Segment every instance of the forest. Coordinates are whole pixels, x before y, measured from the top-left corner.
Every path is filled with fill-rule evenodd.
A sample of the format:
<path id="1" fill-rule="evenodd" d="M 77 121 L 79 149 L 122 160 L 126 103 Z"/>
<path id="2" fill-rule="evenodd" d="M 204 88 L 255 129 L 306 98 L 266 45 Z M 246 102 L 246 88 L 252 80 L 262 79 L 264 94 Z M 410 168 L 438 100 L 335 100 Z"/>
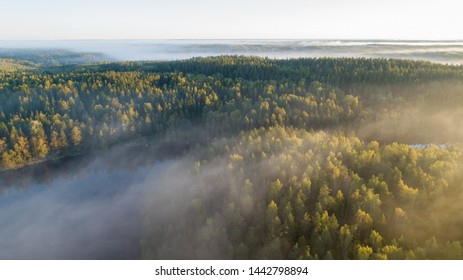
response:
<path id="1" fill-rule="evenodd" d="M 170 170 L 159 180 L 164 186 L 162 192 L 147 198 L 144 208 L 140 258 L 152 259 L 463 259 L 463 220 L 460 216 L 463 193 L 462 145 L 463 129 L 463 67 L 411 60 L 350 58 L 273 59 L 243 56 L 220 56 L 175 61 L 66 64 L 21 60 L 11 57 L 0 59 L 0 163 L 2 171 L 19 169 L 43 161 L 108 149 L 128 142 L 165 136 L 181 148 L 172 156 L 183 157 L 175 170 Z"/>

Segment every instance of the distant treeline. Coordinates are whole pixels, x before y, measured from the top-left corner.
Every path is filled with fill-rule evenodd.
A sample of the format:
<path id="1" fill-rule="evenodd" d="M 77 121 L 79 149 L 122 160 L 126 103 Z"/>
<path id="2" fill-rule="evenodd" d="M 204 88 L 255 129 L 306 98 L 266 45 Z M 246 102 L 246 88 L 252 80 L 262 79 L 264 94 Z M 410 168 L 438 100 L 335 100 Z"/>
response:
<path id="1" fill-rule="evenodd" d="M 54 66 L 74 64 L 86 64 L 107 61 L 109 58 L 100 53 L 84 53 L 61 49 L 48 49 L 38 48 L 36 49 L 32 48 L 18 49 L 0 48 L 0 72 L 6 68 L 1 64 L 1 60 L 5 59 L 10 60 L 14 60 L 19 64 L 28 64 L 31 68 L 35 68 L 43 66 L 47 67 Z"/>
<path id="2" fill-rule="evenodd" d="M 421 61 L 389 59 L 343 58 L 315 58 L 279 60 L 244 56 L 219 56 L 221 57 L 197 58 L 188 60 L 168 62 L 132 62 L 103 64 L 94 66 L 93 70 L 104 71 L 132 71 L 159 72 L 176 72 L 200 74 L 208 76 L 220 76 L 233 79 L 243 79 L 252 81 L 263 80 L 285 81 L 309 83 L 315 81 L 327 83 L 340 87 L 348 86 L 355 83 L 377 83 L 390 84 L 416 82 L 427 82 L 437 79 L 454 79 L 463 77 L 463 65 L 447 65 Z"/>

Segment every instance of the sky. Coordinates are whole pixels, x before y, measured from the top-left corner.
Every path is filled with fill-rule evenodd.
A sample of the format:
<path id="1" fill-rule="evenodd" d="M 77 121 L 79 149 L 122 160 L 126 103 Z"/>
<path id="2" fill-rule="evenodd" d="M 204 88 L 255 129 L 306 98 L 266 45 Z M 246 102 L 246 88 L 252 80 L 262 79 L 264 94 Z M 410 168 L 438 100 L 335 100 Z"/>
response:
<path id="1" fill-rule="evenodd" d="M 459 0 L 275 0 L 111 0 L 0 0 L 0 40 L 35 39 L 230 39 L 366 39 L 429 40 L 463 40 L 463 19 L 461 12 L 463 5 Z"/>

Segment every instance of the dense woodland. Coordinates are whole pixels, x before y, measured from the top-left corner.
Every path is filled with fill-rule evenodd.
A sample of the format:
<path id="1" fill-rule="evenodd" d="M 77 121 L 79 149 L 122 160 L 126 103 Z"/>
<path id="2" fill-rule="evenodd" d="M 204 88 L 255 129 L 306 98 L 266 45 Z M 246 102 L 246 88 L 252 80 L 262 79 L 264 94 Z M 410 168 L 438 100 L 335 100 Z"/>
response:
<path id="1" fill-rule="evenodd" d="M 250 57 L 223 56 L 170 62 L 137 62 L 43 67 L 7 59 L 0 71 L 0 161 L 3 169 L 19 168 L 38 161 L 102 149 L 135 139 L 170 134 L 173 139 L 183 131 L 192 131 L 191 137 L 182 136 L 178 141 L 195 142 L 195 130 L 203 136 L 188 154 L 181 172 L 188 184 L 165 187 L 183 189 L 180 204 L 170 191 L 147 202 L 142 243 L 142 258 L 333 259 L 462 259 L 463 223 L 459 216 L 462 195 L 460 118 L 463 101 L 463 67 L 402 60 L 339 58 L 280 60 Z M 173 214 L 163 216 L 158 213 L 159 206 L 169 210 L 174 205 Z"/>
<path id="2" fill-rule="evenodd" d="M 354 136 L 321 132 L 308 132 L 303 129 L 278 127 L 243 132 L 232 147 L 228 141 L 218 141 L 200 156 L 201 160 L 184 169 L 191 174 L 182 180 L 185 188 L 191 190 L 186 198 L 179 199 L 167 194 L 153 198 L 147 211 L 146 228 L 150 233 L 142 243 L 145 258 L 167 258 L 316 259 L 461 259 L 461 223 L 459 202 L 462 198 L 461 151 L 433 146 L 418 148 L 403 144 L 380 145 L 377 141 L 365 142 Z M 167 208 L 160 214 L 154 209 Z"/>

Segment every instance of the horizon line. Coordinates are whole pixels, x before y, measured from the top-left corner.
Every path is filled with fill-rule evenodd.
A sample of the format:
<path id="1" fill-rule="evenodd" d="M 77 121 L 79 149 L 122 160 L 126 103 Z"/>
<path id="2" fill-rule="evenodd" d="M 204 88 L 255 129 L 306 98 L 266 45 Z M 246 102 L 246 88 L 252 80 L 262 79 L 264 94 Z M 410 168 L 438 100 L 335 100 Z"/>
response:
<path id="1" fill-rule="evenodd" d="M 4 39 L 0 38 L 0 41 L 195 41 L 193 40 L 202 41 L 235 41 L 244 40 L 267 41 L 276 41 L 274 40 L 283 41 L 302 41 L 306 40 L 317 41 L 385 41 L 420 42 L 462 42 L 463 39 L 405 39 L 375 38 L 370 39 L 360 38 L 291 38 L 103 38 L 105 39 L 97 38 L 10 38 Z"/>

